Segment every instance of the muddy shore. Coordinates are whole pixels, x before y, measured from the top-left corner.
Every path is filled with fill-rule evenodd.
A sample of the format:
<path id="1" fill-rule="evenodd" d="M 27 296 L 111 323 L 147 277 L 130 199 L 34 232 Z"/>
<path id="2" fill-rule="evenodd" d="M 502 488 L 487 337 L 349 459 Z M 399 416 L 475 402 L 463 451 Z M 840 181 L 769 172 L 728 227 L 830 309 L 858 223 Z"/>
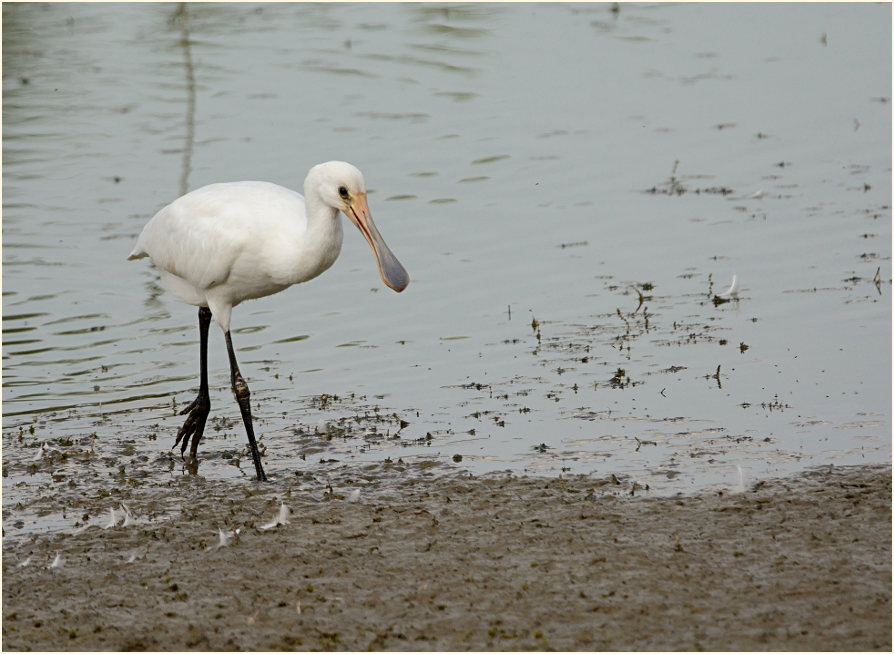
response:
<path id="1" fill-rule="evenodd" d="M 793 478 L 757 483 L 743 492 L 657 498 L 638 496 L 616 480 L 580 476 L 562 479 L 409 475 L 398 465 L 336 470 L 326 477 L 296 476 L 264 485 L 193 477 L 82 500 L 83 524 L 77 531 L 3 537 L 3 649 L 8 650 L 276 650 L 280 649 L 395 650 L 627 650 L 891 650 L 891 467 L 825 468 Z"/>

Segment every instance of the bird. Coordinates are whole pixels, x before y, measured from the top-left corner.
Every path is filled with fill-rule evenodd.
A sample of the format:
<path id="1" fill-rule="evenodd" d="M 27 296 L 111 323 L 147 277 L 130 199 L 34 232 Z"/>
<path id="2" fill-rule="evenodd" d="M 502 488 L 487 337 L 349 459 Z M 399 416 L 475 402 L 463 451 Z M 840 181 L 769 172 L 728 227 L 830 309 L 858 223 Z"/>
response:
<path id="1" fill-rule="evenodd" d="M 200 372 L 198 397 L 180 412 L 187 416 L 172 447 L 181 446 L 181 454 L 190 465 L 197 466 L 198 448 L 210 410 L 207 364 L 208 336 L 212 319 L 223 331 L 229 359 L 232 389 L 242 417 L 258 481 L 267 481 L 252 425 L 249 388 L 238 367 L 230 330 L 231 310 L 244 301 L 273 295 L 295 284 L 311 280 L 330 268 L 339 255 L 344 237 L 340 211 L 358 228 L 372 249 L 382 281 L 397 293 L 409 286 L 409 274 L 387 246 L 371 217 L 364 178 L 358 167 L 342 161 L 331 161 L 312 166 L 303 182 L 304 195 L 280 185 L 262 181 L 241 181 L 209 184 L 181 196 L 157 212 L 143 228 L 127 260 L 149 258 L 166 289 L 184 303 L 198 307 Z"/>

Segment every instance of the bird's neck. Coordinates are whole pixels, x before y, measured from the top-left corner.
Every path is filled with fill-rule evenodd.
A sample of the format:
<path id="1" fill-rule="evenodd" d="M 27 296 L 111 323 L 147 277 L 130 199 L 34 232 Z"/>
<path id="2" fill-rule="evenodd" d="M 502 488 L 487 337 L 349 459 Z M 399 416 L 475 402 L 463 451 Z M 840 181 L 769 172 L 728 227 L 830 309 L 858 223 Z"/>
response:
<path id="1" fill-rule="evenodd" d="M 305 193 L 305 211 L 309 229 L 322 225 L 328 225 L 337 220 L 338 210 L 321 201 L 314 193 L 308 193 L 306 188 Z"/>
<path id="2" fill-rule="evenodd" d="M 339 255 L 343 239 L 342 222 L 337 210 L 319 201 L 314 202 L 313 197 L 305 197 L 306 228 L 297 245 L 299 251 L 294 253 L 291 284 L 313 278 L 331 266 Z"/>
<path id="3" fill-rule="evenodd" d="M 305 198 L 306 221 L 307 219 L 306 232 L 310 239 L 323 243 L 328 243 L 340 248 L 342 237 L 342 227 L 338 210 L 316 199 L 312 195 Z"/>

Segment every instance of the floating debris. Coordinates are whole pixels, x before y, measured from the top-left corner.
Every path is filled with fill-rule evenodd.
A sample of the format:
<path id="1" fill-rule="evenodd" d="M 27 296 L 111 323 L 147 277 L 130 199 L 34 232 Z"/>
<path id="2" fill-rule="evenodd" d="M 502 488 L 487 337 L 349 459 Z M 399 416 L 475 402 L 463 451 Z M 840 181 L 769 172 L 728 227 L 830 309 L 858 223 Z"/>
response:
<path id="1" fill-rule="evenodd" d="M 736 464 L 736 468 L 738 473 L 738 483 L 729 489 L 731 493 L 744 493 L 745 491 L 744 474 L 741 465 Z"/>
<path id="2" fill-rule="evenodd" d="M 217 549 L 230 546 L 232 540 L 237 538 L 240 533 L 241 529 L 225 531 L 219 528 L 218 531 L 219 542 L 213 547 L 209 545 L 205 547 L 205 552 L 210 551 L 213 549 Z"/>
<path id="3" fill-rule="evenodd" d="M 134 518 L 129 509 L 122 503 L 120 505 L 124 514 L 124 520 L 122 524 L 123 527 L 126 527 L 138 524 L 138 520 Z"/>
<path id="4" fill-rule="evenodd" d="M 119 518 L 118 517 L 117 513 L 113 507 L 109 509 L 110 516 L 110 520 L 106 525 L 101 528 L 105 529 L 114 528 L 117 524 Z"/>
<path id="5" fill-rule="evenodd" d="M 284 504 L 282 504 L 277 515 L 271 522 L 259 527 L 259 529 L 264 530 L 272 529 L 280 525 L 284 525 L 289 523 L 290 509 Z"/>
<path id="6" fill-rule="evenodd" d="M 730 287 L 722 293 L 713 296 L 713 302 L 716 306 L 730 301 L 734 299 L 738 299 L 739 285 L 737 275 L 733 274 L 732 281 Z"/>
<path id="7" fill-rule="evenodd" d="M 718 294 L 718 297 L 723 298 L 730 298 L 737 297 L 739 290 L 739 285 L 737 275 L 733 274 L 732 281 L 730 286 L 727 290 L 720 294 Z"/>

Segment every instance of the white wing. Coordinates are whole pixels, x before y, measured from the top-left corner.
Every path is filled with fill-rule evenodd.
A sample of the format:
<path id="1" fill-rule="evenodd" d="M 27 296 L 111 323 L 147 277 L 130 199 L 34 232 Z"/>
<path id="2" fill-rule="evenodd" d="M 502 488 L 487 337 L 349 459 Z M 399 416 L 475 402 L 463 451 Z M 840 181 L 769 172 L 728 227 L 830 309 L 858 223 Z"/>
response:
<path id="1" fill-rule="evenodd" d="M 306 223 L 303 198 L 298 193 L 277 185 L 265 182 L 237 182 L 208 185 L 183 196 L 158 212 L 144 228 L 129 259 L 149 257 L 155 267 L 185 281 L 200 294 L 226 282 L 237 260 L 247 250 L 255 250 L 266 238 L 276 238 L 276 234 L 292 233 L 304 230 Z"/>

